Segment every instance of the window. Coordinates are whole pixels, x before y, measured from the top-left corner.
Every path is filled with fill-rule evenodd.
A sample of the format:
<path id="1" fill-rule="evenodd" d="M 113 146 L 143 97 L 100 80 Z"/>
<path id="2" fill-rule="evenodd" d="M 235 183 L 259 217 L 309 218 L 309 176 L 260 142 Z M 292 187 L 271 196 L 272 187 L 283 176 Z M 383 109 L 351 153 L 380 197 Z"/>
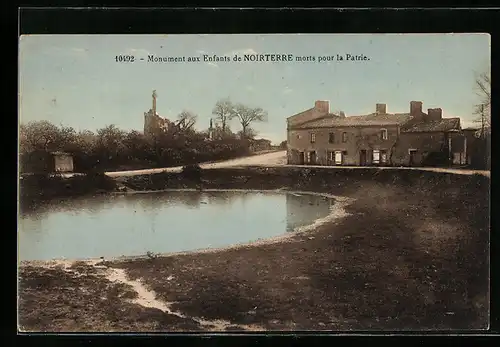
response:
<path id="1" fill-rule="evenodd" d="M 334 133 L 329 133 L 329 143 L 333 143 L 335 142 L 335 138 Z"/>
<path id="2" fill-rule="evenodd" d="M 347 132 L 343 132 L 342 135 L 342 142 L 345 142 L 343 143 L 347 142 L 347 137 L 348 139 Z"/>
<path id="3" fill-rule="evenodd" d="M 311 133 L 310 136 L 310 141 L 311 143 L 315 143 L 316 142 L 315 139 L 316 141 L 315 133 Z"/>
<path id="4" fill-rule="evenodd" d="M 373 157 L 372 162 L 375 164 L 379 164 L 380 162 L 380 151 L 378 150 L 373 150 Z"/>
<path id="5" fill-rule="evenodd" d="M 387 129 L 381 129 L 381 139 L 383 140 L 387 140 L 388 138 L 388 134 Z"/>
<path id="6" fill-rule="evenodd" d="M 337 165 L 341 165 L 342 163 L 343 155 L 342 151 L 335 151 L 335 164 Z"/>
<path id="7" fill-rule="evenodd" d="M 380 153 L 380 162 L 383 163 L 387 163 L 387 151 L 385 150 L 381 150 Z"/>

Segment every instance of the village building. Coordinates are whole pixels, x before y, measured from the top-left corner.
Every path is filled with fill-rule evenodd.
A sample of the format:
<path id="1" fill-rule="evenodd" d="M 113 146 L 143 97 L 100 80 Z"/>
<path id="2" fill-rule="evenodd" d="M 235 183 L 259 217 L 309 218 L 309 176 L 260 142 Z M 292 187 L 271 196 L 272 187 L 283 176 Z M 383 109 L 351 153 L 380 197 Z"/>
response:
<path id="1" fill-rule="evenodd" d="M 287 160 L 289 164 L 367 166 L 410 166 L 466 164 L 466 140 L 461 130 L 459 118 L 442 118 L 442 109 L 428 109 L 426 114 L 422 109 L 422 101 L 411 101 L 409 113 L 387 113 L 387 104 L 376 104 L 374 113 L 364 115 L 347 117 L 343 114 L 335 114 L 330 112 L 328 101 L 316 101 L 314 107 L 287 118 Z"/>

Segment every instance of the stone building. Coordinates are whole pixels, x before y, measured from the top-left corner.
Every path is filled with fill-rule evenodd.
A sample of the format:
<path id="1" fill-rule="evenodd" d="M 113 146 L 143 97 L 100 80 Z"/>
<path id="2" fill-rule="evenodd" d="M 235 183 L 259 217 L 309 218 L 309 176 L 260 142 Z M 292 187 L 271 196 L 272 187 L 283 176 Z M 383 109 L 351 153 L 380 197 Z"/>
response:
<path id="1" fill-rule="evenodd" d="M 152 96 L 152 107 L 149 111 L 144 113 L 144 134 L 147 136 L 152 136 L 162 132 L 166 132 L 173 123 L 167 119 L 159 116 L 156 109 L 156 100 L 157 96 L 156 91 L 153 91 Z"/>
<path id="2" fill-rule="evenodd" d="M 462 130 L 466 138 L 465 144 L 466 148 L 465 152 L 467 156 L 466 157 L 467 164 L 473 168 L 480 169 L 490 169 L 491 152 L 490 141 L 491 141 L 490 132 L 482 134 L 481 129 L 477 128 L 467 128 Z"/>
<path id="3" fill-rule="evenodd" d="M 422 102 L 411 101 L 409 113 L 387 113 L 387 104 L 376 104 L 375 112 L 366 115 L 345 117 L 342 113 L 338 115 L 330 112 L 328 101 L 316 101 L 313 108 L 287 118 L 287 158 L 289 164 L 326 165 L 348 165 L 355 166 L 374 165 L 389 166 L 393 165 L 404 166 L 414 165 L 419 166 L 431 162 L 437 165 L 451 164 L 454 158 L 458 158 L 459 164 L 465 163 L 464 137 L 460 130 L 460 118 L 442 118 L 442 109 L 429 109 L 427 113 L 422 112 Z"/>
<path id="4" fill-rule="evenodd" d="M 466 145 L 465 146 L 466 139 L 461 129 L 460 122 L 460 118 L 442 118 L 442 108 L 428 109 L 426 114 L 422 110 L 422 102 L 412 101 L 410 108 L 410 118 L 406 123 L 402 124 L 399 141 L 395 147 L 393 164 L 397 165 L 412 166 L 437 166 L 466 165 L 465 155 Z"/>

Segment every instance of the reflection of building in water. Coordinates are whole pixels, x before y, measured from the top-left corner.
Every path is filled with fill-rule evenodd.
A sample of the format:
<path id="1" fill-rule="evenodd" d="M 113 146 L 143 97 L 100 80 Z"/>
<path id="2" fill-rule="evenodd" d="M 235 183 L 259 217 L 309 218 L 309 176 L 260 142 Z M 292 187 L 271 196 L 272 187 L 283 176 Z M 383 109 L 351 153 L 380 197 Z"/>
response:
<path id="1" fill-rule="evenodd" d="M 216 205 L 227 205 L 233 202 L 238 198 L 242 200 L 247 198 L 243 194 L 239 192 L 223 191 L 217 191 L 213 192 L 206 192 L 205 198 L 206 197 L 208 203 Z"/>
<path id="2" fill-rule="evenodd" d="M 298 227 L 309 225 L 315 220 L 327 216 L 330 212 L 330 205 L 333 200 L 320 196 L 307 194 L 293 193 L 286 193 L 286 206 L 287 222 L 286 230 L 290 232 L 295 230 Z"/>

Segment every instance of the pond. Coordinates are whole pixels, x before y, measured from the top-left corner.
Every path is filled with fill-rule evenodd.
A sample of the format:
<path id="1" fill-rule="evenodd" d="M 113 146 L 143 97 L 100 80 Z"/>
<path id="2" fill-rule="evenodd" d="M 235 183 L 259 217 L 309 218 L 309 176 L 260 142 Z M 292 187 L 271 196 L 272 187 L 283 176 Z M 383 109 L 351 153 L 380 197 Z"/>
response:
<path id="1" fill-rule="evenodd" d="M 229 246 L 277 236 L 309 226 L 317 220 L 328 216 L 335 205 L 335 199 L 306 193 L 249 191 L 171 191 L 151 193 L 94 196 L 48 203 L 34 211 L 20 215 L 18 225 L 18 260 L 78 259 L 145 255 L 149 253 L 168 253 Z"/>

